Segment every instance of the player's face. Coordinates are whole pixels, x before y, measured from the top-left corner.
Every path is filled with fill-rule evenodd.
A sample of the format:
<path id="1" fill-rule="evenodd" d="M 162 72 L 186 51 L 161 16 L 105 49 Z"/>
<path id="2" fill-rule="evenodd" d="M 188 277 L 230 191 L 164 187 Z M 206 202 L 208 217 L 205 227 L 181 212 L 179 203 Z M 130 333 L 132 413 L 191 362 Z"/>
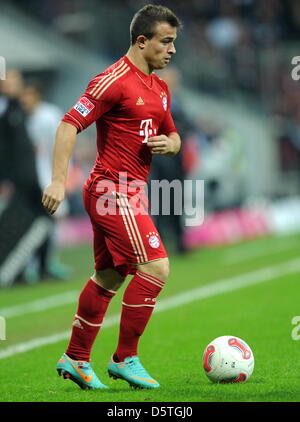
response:
<path id="1" fill-rule="evenodd" d="M 162 22 L 157 24 L 155 34 L 151 39 L 147 39 L 145 43 L 144 56 L 148 64 L 151 69 L 163 69 L 169 62 L 172 56 L 176 51 L 174 44 L 174 42 L 177 36 L 177 29 L 172 26 L 166 22 Z"/>

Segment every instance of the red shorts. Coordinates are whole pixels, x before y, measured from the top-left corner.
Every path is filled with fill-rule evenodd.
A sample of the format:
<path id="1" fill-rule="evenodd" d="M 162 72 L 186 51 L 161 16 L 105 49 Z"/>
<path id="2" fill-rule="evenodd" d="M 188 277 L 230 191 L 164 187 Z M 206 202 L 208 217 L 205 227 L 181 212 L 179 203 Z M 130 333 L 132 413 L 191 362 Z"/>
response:
<path id="1" fill-rule="evenodd" d="M 129 274 L 135 274 L 136 270 L 136 265 L 167 257 L 166 251 L 159 234 L 149 214 L 144 212 L 139 214 L 135 205 L 130 202 L 130 196 L 113 191 L 109 192 L 100 199 L 98 195 L 90 191 L 85 187 L 83 190 L 83 198 L 85 208 L 90 217 L 93 229 L 94 237 L 94 257 L 96 270 L 103 270 L 109 268 L 113 268 L 119 272 L 124 277 Z M 110 208 L 110 212 L 103 213 L 100 208 L 105 203 L 107 211 Z"/>

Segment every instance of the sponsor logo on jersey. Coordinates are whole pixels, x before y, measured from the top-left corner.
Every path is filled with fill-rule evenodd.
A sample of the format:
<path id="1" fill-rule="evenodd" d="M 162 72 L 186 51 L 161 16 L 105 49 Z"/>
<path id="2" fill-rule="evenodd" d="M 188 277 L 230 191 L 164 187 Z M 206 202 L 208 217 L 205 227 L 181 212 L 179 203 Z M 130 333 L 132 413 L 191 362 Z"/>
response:
<path id="1" fill-rule="evenodd" d="M 148 142 L 148 138 L 152 136 L 157 134 L 157 129 L 152 127 L 153 123 L 152 119 L 144 119 L 146 120 L 142 120 L 140 126 L 140 133 L 139 131 L 140 136 L 144 137 L 144 139 L 142 142 L 142 143 L 146 143 Z"/>
<path id="2" fill-rule="evenodd" d="M 78 112 L 84 117 L 86 117 L 94 108 L 95 107 L 93 103 L 86 97 L 81 97 L 74 107 L 74 109 Z"/>

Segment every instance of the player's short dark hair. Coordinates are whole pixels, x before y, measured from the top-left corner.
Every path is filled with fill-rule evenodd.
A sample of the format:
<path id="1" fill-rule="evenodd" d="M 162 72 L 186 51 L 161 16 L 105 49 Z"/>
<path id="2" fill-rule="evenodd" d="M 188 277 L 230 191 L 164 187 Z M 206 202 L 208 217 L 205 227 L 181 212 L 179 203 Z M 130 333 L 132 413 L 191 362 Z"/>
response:
<path id="1" fill-rule="evenodd" d="M 168 8 L 160 5 L 156 5 L 148 4 L 138 11 L 137 11 L 132 20 L 130 26 L 130 30 L 131 44 L 134 45 L 139 35 L 143 35 L 149 39 L 150 39 L 154 36 L 156 24 L 162 22 L 167 22 L 173 27 L 177 28 L 181 28 L 182 24 L 178 17 Z"/>

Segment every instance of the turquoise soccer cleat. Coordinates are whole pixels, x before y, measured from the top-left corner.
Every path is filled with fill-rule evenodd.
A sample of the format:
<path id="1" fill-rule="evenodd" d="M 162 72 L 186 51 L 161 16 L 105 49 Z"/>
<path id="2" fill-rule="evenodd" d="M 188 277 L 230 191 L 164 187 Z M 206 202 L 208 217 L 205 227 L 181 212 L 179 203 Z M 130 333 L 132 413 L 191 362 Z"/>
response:
<path id="1" fill-rule="evenodd" d="M 142 365 L 137 355 L 136 356 L 128 357 L 122 362 L 114 362 L 113 357 L 111 359 L 109 363 L 108 370 L 108 375 L 114 379 L 122 379 L 126 381 L 134 388 L 145 389 L 150 389 L 157 388 L 161 385 L 149 375 Z"/>
<path id="2" fill-rule="evenodd" d="M 101 383 L 94 371 L 93 371 L 89 362 L 82 361 L 78 361 L 71 359 L 67 354 L 63 354 L 57 364 L 57 371 L 59 376 L 63 376 L 64 379 L 69 379 L 76 383 L 80 388 L 84 390 L 95 389 L 107 389 L 108 387 Z"/>

